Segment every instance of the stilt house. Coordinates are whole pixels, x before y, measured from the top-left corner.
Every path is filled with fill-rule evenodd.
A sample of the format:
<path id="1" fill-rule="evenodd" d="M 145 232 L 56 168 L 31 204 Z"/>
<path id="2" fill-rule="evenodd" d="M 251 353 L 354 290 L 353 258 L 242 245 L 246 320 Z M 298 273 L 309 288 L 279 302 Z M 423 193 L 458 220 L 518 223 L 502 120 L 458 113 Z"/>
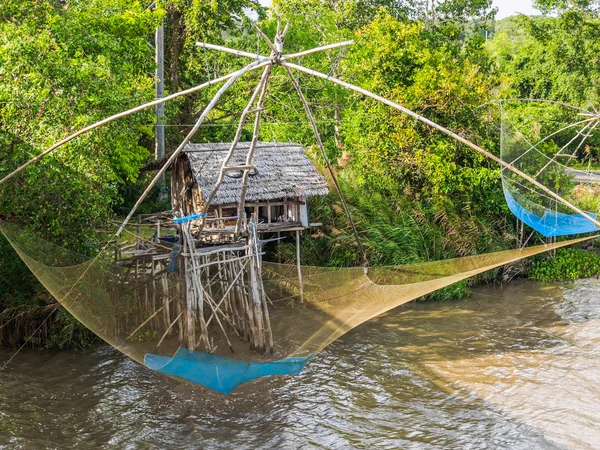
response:
<path id="1" fill-rule="evenodd" d="M 134 289 L 134 297 L 143 299 L 152 318 L 160 312 L 169 326 L 158 342 L 157 348 L 168 341 L 172 332 L 176 332 L 179 345 L 194 351 L 199 348 L 212 354 L 222 341 L 233 351 L 240 339 L 250 343 L 250 347 L 260 353 L 275 349 L 271 329 L 268 296 L 263 282 L 262 259 L 264 244 L 270 240 L 279 240 L 281 233 L 294 232 L 297 246 L 297 276 L 302 281 L 300 262 L 300 234 L 303 229 L 317 225 L 310 222 L 308 203 L 311 197 L 328 194 L 328 184 L 307 156 L 302 145 L 290 143 L 259 143 L 254 148 L 250 166 L 246 163 L 251 143 L 238 143 L 227 165 L 223 164 L 231 147 L 230 143 L 204 144 L 188 144 L 169 169 L 171 173 L 172 213 L 153 215 L 145 220 L 156 222 L 157 230 L 153 243 L 138 236 L 135 249 L 115 253 L 116 257 L 127 256 L 117 263 L 128 266 L 136 281 L 150 283 L 152 288 Z M 145 166 L 145 171 L 158 170 L 167 163 L 171 155 Z M 240 207 L 243 187 L 243 172 L 249 170 L 244 205 Z M 303 301 L 303 287 L 293 294 Z M 161 286 L 162 294 L 154 294 L 156 286 Z M 145 217 L 140 216 L 138 222 L 139 230 Z M 211 195 L 220 179 L 219 189 Z M 172 298 L 180 299 L 171 306 Z M 154 326 L 152 321 L 145 328 Z M 176 234 L 164 234 L 167 230 Z"/>
<path id="2" fill-rule="evenodd" d="M 256 146 L 249 175 L 245 200 L 245 216 L 242 229 L 246 228 L 247 219 L 254 215 L 259 232 L 282 232 L 299 230 L 310 226 L 308 202 L 310 197 L 328 194 L 328 184 L 307 156 L 302 145 L 291 143 L 273 143 L 259 142 Z M 203 212 L 208 197 L 220 176 L 223 163 L 231 144 L 227 143 L 210 143 L 206 144 L 188 144 L 171 168 L 171 194 L 174 213 L 183 217 Z M 241 193 L 243 172 L 250 143 L 241 141 L 236 147 L 220 186 L 211 202 L 208 210 L 206 230 L 219 231 L 224 235 L 233 230 L 237 216 Z M 145 170 L 158 170 L 168 161 L 168 156 L 147 166 Z"/>

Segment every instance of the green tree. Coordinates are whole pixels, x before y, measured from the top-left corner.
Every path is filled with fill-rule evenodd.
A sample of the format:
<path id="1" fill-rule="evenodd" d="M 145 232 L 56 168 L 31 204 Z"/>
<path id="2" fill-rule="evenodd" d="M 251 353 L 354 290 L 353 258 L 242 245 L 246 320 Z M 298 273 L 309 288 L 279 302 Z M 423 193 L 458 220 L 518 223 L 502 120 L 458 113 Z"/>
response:
<path id="1" fill-rule="evenodd" d="M 559 13 L 572 10 L 589 13 L 597 15 L 600 11 L 600 2 L 597 0 L 535 0 L 534 5 L 539 9 L 546 14 L 551 13 Z"/>

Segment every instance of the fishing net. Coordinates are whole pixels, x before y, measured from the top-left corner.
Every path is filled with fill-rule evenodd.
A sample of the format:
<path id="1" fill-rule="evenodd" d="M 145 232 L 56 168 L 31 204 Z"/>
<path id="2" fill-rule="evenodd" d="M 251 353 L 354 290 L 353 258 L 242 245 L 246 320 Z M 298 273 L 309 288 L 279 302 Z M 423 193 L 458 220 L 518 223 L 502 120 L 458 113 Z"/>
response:
<path id="1" fill-rule="evenodd" d="M 543 102 L 507 102 L 501 103 L 501 158 L 509 164 L 532 178 L 571 203 L 595 220 L 600 206 L 596 199 L 599 193 L 600 175 L 592 170 L 597 163 L 595 131 L 599 123 L 600 115 L 562 104 Z M 515 216 L 534 230 L 547 237 L 563 236 L 597 231 L 597 227 L 589 218 L 577 213 L 529 181 L 503 167 L 502 178 L 505 197 L 509 207 Z"/>
<path id="2" fill-rule="evenodd" d="M 514 261 L 585 240 L 590 237 L 551 244 L 456 259 L 393 267 L 369 268 L 335 268 L 301 267 L 299 274 L 296 266 L 264 262 L 255 254 L 231 254 L 228 260 L 220 256 L 198 258 L 197 266 L 205 265 L 196 278 L 202 280 L 203 304 L 190 304 L 189 290 L 194 288 L 185 276 L 186 266 L 175 251 L 161 255 L 143 255 L 115 264 L 113 255 L 106 251 L 91 259 L 63 249 L 9 224 L 0 222 L 1 231 L 28 267 L 48 290 L 73 316 L 105 341 L 131 358 L 158 372 L 200 384 L 226 394 L 242 383 L 261 376 L 298 373 L 316 353 L 358 325 L 393 308 L 465 279 Z M 250 335 L 261 333 L 265 348 L 249 348 Z M 251 278 L 254 270 L 262 273 L 259 282 L 262 294 L 258 298 L 250 292 L 257 287 Z"/>

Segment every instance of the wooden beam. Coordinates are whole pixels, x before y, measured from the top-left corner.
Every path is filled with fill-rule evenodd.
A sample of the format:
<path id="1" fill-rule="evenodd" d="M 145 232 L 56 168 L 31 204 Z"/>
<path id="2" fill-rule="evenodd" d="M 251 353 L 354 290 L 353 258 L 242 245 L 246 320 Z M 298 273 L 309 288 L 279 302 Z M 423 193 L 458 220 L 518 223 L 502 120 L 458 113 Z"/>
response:
<path id="1" fill-rule="evenodd" d="M 116 232 L 115 237 L 118 237 L 137 209 L 152 189 L 160 179 L 170 165 L 179 155 L 187 144 L 198 130 L 211 110 L 212 110 L 222 95 L 239 77 L 248 72 L 264 65 L 269 68 L 273 65 L 271 59 L 256 61 L 235 72 L 229 80 L 219 90 L 203 111 L 196 123 L 192 129 L 173 153 L 165 165 L 159 170 L 157 174 L 147 187 L 131 210 L 127 217 Z"/>
<path id="2" fill-rule="evenodd" d="M 114 115 L 90 125 L 64 138 L 13 171 L 0 180 L 0 186 L 4 183 L 22 171 L 30 165 L 40 160 L 60 147 L 74 139 L 93 130 L 113 121 L 169 101 L 196 92 L 205 88 L 221 82 L 226 81 L 236 76 L 237 72 L 233 72 L 224 76 L 207 82 L 194 87 L 168 96 L 136 107 Z M 272 63 L 270 58 L 260 59 L 261 63 L 252 69 L 256 69 L 260 67 Z"/>
<path id="3" fill-rule="evenodd" d="M 290 79 L 303 105 L 306 114 L 311 124 L 318 146 L 327 168 L 333 181 L 343 206 L 345 212 L 352 229 L 356 241 L 364 264 L 367 264 L 367 257 L 356 227 L 351 215 L 344 195 L 338 182 L 334 171 L 325 150 L 324 145 L 315 120 L 310 107 L 302 91 L 298 82 L 289 67 L 285 63 L 283 64 Z"/>
<path id="4" fill-rule="evenodd" d="M 300 230 L 296 230 L 296 241 L 297 271 L 299 284 L 300 294 L 300 298 L 302 304 L 304 300 L 304 295 L 302 275 L 301 264 L 301 259 L 300 236 Z"/>
<path id="5" fill-rule="evenodd" d="M 392 107 L 430 126 L 460 142 L 523 178 L 531 183 L 553 198 L 589 220 L 600 228 L 600 221 L 595 219 L 585 212 L 534 179 L 483 148 L 478 146 L 465 138 L 438 124 L 406 108 L 399 104 L 359 87 L 330 76 L 299 65 L 285 62 L 282 65 L 291 69 L 295 69 L 313 76 L 324 79 L 373 99 L 379 102 Z"/>

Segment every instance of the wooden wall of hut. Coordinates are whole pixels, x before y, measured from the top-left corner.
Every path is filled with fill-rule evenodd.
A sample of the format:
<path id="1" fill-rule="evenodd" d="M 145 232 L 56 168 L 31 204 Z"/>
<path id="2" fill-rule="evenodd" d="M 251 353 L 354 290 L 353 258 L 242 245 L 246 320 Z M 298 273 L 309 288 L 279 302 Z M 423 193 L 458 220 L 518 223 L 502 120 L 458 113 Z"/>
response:
<path id="1" fill-rule="evenodd" d="M 173 164 L 171 183 L 172 201 L 173 211 L 177 212 L 184 216 L 199 212 L 204 208 L 204 202 L 200 190 L 193 176 L 189 160 L 183 153 Z"/>

